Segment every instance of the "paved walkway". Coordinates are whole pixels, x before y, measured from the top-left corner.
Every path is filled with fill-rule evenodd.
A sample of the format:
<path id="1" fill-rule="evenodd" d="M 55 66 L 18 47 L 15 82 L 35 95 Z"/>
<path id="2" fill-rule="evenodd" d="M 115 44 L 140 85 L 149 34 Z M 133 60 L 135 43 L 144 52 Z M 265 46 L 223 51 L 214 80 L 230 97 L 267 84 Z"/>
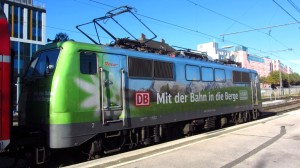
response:
<path id="1" fill-rule="evenodd" d="M 266 101 L 262 103 L 262 106 L 265 107 L 276 105 L 281 104 L 283 104 L 287 102 L 286 100 L 275 100 L 271 101 Z"/>

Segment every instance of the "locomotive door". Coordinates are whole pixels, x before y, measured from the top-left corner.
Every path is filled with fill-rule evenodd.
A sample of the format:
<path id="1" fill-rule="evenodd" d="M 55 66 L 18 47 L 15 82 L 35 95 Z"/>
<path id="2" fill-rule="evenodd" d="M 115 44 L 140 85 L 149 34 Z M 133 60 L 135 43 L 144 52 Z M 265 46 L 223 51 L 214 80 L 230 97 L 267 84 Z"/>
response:
<path id="1" fill-rule="evenodd" d="M 258 89 L 259 85 L 258 87 L 259 84 L 258 79 L 259 81 L 257 74 L 251 73 L 251 80 L 252 96 L 252 102 L 253 106 L 257 106 L 258 104 Z"/>
<path id="2" fill-rule="evenodd" d="M 125 57 L 118 55 L 107 54 L 103 53 L 105 54 L 101 54 L 99 65 L 100 77 L 100 93 L 101 107 L 102 121 L 103 125 L 108 123 L 119 122 L 123 122 L 124 127 L 125 125 L 125 89 L 124 82 L 125 78 L 124 73 L 124 68 L 121 62 L 126 62 L 121 60 L 122 58 L 125 59 Z"/>

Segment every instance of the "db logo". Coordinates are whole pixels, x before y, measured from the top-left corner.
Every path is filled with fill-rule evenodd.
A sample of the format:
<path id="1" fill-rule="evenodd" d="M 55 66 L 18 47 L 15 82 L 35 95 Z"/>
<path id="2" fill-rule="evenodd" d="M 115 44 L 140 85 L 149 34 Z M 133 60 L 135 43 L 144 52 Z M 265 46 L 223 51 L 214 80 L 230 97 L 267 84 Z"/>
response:
<path id="1" fill-rule="evenodd" d="M 150 104 L 150 93 L 148 92 L 136 92 L 135 95 L 135 106 L 149 106 Z"/>

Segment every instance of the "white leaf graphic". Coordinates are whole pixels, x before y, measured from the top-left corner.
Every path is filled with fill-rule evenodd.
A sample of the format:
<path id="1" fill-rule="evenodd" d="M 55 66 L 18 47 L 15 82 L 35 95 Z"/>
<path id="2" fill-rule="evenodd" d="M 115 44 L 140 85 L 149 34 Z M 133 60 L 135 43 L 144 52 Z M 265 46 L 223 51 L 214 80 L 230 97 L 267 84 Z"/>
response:
<path id="1" fill-rule="evenodd" d="M 99 91 L 99 79 L 95 76 L 90 76 L 92 80 L 92 83 L 90 83 L 86 81 L 76 77 L 75 80 L 74 78 L 76 84 L 84 91 L 90 95 L 90 96 L 86 98 L 82 103 L 81 101 L 81 107 L 84 108 L 95 108 L 95 113 L 93 114 L 97 117 L 101 116 L 100 115 L 100 108 Z"/>

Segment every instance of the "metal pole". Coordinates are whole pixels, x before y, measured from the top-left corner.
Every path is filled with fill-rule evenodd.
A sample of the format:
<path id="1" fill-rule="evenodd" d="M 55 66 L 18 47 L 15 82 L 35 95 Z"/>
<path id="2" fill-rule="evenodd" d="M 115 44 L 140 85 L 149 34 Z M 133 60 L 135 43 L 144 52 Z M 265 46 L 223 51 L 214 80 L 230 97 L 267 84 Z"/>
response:
<path id="1" fill-rule="evenodd" d="M 288 84 L 289 92 L 289 96 L 291 96 L 290 89 L 290 85 L 289 76 L 289 72 L 288 75 Z"/>
<path id="2" fill-rule="evenodd" d="M 280 89 L 279 92 L 280 90 L 279 96 L 282 96 L 282 79 L 281 68 L 279 69 L 280 81 Z"/>
<path id="3" fill-rule="evenodd" d="M 270 84 L 270 102 L 272 99 L 272 88 Z"/>

